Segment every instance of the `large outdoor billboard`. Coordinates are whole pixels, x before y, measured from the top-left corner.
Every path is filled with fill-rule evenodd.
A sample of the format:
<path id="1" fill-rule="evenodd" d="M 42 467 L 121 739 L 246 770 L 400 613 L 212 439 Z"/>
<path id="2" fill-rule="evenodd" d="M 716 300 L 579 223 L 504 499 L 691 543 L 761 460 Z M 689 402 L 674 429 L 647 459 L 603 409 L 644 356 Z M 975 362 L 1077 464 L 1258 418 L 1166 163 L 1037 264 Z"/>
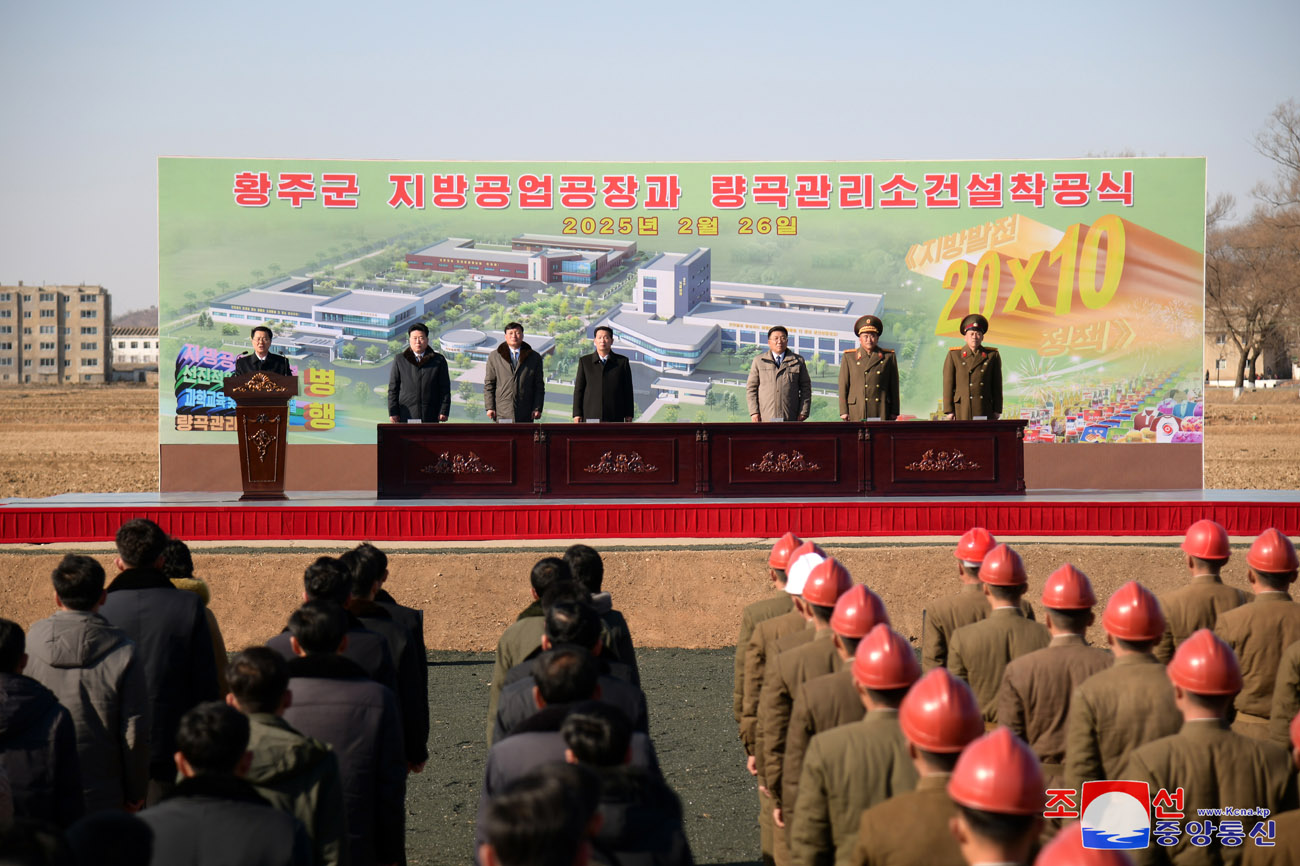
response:
<path id="1" fill-rule="evenodd" d="M 547 377 L 544 421 L 570 420 L 575 365 L 600 323 L 615 329 L 614 348 L 634 361 L 638 421 L 748 421 L 744 380 L 754 353 L 767 350 L 766 329 L 782 323 L 813 377 L 812 421 L 838 421 L 837 376 L 840 356 L 857 344 L 852 325 L 864 313 L 883 318 L 882 345 L 898 352 L 903 416 L 940 418 L 942 366 L 963 315 L 980 311 L 991 323 L 986 342 L 1003 353 L 1005 416 L 1030 419 L 1028 441 L 1120 443 L 1200 442 L 1205 161 L 1187 158 L 825 163 L 512 163 L 163 158 L 159 164 L 161 370 L 160 441 L 165 445 L 234 442 L 233 406 L 219 391 L 255 325 L 269 323 L 302 383 L 291 408 L 290 443 L 374 444 L 376 424 L 387 421 L 389 368 L 413 321 L 428 322 L 432 344 L 451 362 L 452 422 L 488 423 L 482 397 L 484 359 L 513 319 L 525 324 L 525 340 L 543 355 Z"/>

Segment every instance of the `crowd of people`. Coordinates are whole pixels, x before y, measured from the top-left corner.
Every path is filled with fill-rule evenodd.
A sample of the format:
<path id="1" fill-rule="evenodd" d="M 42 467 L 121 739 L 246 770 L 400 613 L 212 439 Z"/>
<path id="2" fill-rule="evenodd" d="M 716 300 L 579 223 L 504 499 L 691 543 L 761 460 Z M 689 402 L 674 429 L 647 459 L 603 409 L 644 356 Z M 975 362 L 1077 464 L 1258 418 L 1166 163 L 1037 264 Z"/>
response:
<path id="1" fill-rule="evenodd" d="M 1048 576 L 1036 609 L 1020 554 L 980 527 L 966 532 L 955 549 L 957 591 L 927 605 L 919 649 L 892 628 L 886 602 L 816 544 L 787 533 L 770 550 L 767 576 L 774 594 L 744 608 L 735 659 L 733 712 L 759 802 L 757 829 L 765 865 L 926 864 L 1300 863 L 1300 816 L 1295 768 L 1300 762 L 1300 612 L 1287 591 L 1300 567 L 1292 542 L 1272 528 L 1255 539 L 1246 556 L 1251 596 L 1221 581 L 1232 552 L 1223 527 L 1204 519 L 1190 527 L 1183 542 L 1188 584 L 1159 599 L 1137 581 L 1126 582 L 1101 606 L 1088 577 L 1068 562 Z M 51 574 L 57 611 L 27 629 L 0 618 L 0 862 L 29 864 L 317 864 L 405 864 L 406 779 L 428 762 L 429 700 L 422 611 L 400 605 L 385 591 L 388 557 L 370 543 L 310 563 L 304 571 L 302 601 L 283 632 L 230 657 L 187 547 L 147 519 L 121 525 L 112 582 L 96 559 L 68 554 Z M 527 578 L 531 599 L 498 641 L 486 723 L 487 753 L 472 850 L 463 855 L 481 866 L 683 866 L 694 862 L 679 801 L 659 769 L 630 626 L 603 585 L 605 565 L 596 549 L 576 545 L 536 563 Z M 1099 780 L 1143 782 L 1185 821 L 1158 821 L 1147 846 L 1126 852 L 1090 848 L 1080 791 Z M 1202 820 L 1203 810 L 1250 809 L 1240 821 Z M 1087 644 L 1099 606 L 1108 647 Z"/>

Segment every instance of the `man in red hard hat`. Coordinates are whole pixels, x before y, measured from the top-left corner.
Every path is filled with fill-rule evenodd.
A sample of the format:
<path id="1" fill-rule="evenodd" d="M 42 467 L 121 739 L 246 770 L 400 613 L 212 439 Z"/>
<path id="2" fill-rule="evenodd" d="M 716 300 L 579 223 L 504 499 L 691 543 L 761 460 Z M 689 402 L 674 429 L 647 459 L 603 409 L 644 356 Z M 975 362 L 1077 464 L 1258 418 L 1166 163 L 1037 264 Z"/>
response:
<path id="1" fill-rule="evenodd" d="M 734 669 L 733 714 L 737 724 L 741 724 L 743 704 L 745 659 L 750 640 L 757 624 L 793 611 L 793 605 L 790 595 L 784 591 L 786 583 L 786 571 L 791 553 L 803 543 L 793 532 L 786 532 L 771 548 L 768 559 L 768 580 L 775 594 L 746 606 L 743 611 L 742 622 L 736 646 Z M 752 754 L 752 736 L 747 739 L 743 728 L 740 735 L 745 745 L 747 754 Z"/>
<path id="2" fill-rule="evenodd" d="M 967 864 L 1029 864 L 1042 822 L 1045 802 L 1045 782 L 1039 762 L 1026 743 L 1005 727 L 999 727 L 966 747 L 958 760 L 947 785 L 948 794 L 957 805 L 957 814 L 950 819 L 949 827 Z"/>
<path id="3" fill-rule="evenodd" d="M 1167 627 L 1156 596 L 1135 581 L 1128 581 L 1111 596 L 1102 618 L 1115 663 L 1085 680 L 1072 695 L 1066 727 L 1065 779 L 1068 786 L 1078 789 L 1083 781 L 1119 778 L 1120 765 L 1129 752 L 1147 742 L 1176 733 L 1182 725 L 1182 716 L 1174 702 L 1173 691 L 1164 667 L 1152 653 Z"/>
<path id="4" fill-rule="evenodd" d="M 764 864 L 775 864 L 775 826 L 772 820 L 772 806 L 761 761 L 762 753 L 762 732 L 758 724 L 758 712 L 769 659 L 775 659 L 780 650 L 778 646 L 787 639 L 794 645 L 812 638 L 812 629 L 798 596 L 812 568 L 824 558 L 824 554 L 814 542 L 805 541 L 795 548 L 787 557 L 786 580 L 783 588 L 793 607 L 789 612 L 759 623 L 752 634 L 746 651 L 741 723 L 741 737 L 747 751 L 747 769 L 756 779 L 760 805 L 760 841 Z"/>
<path id="5" fill-rule="evenodd" d="M 1153 797 L 1163 788 L 1172 793 L 1181 786 L 1186 794 L 1180 811 L 1189 816 L 1201 816 L 1203 809 L 1219 809 L 1240 803 L 1270 809 L 1270 814 L 1297 806 L 1296 789 L 1290 760 L 1285 750 L 1274 744 L 1245 737 L 1229 729 L 1225 718 L 1243 682 L 1237 659 L 1230 647 L 1207 629 L 1201 629 L 1180 645 L 1167 669 L 1177 705 L 1185 720 L 1180 732 L 1145 744 L 1131 753 L 1120 770 L 1119 779 L 1147 782 Z M 1185 832 L 1172 847 L 1155 846 L 1133 852 L 1135 863 L 1240 863 L 1243 847 L 1224 846 L 1216 835 L 1207 847 L 1194 847 Z"/>
<path id="6" fill-rule="evenodd" d="M 948 831 L 950 819 L 956 814 L 956 807 L 945 789 L 962 749 L 985 733 L 981 711 L 969 686 L 942 667 L 925 674 L 910 690 L 899 707 L 899 726 L 908 743 L 908 752 L 919 777 L 915 790 L 897 794 L 863 812 L 856 841 L 849 863 L 853 866 L 897 866 L 901 864 L 925 864 L 929 866 L 961 866 L 965 862 L 956 841 Z"/>
<path id="7" fill-rule="evenodd" d="M 1088 645 L 1084 634 L 1094 621 L 1093 607 L 1097 601 L 1088 577 L 1068 562 L 1048 577 L 1041 599 L 1051 640 L 1048 646 L 1010 661 L 1006 666 L 998 694 L 997 719 L 1027 742 L 1043 763 L 1043 771 L 1051 784 L 1059 783 L 1063 774 L 1066 743 L 1066 721 L 1073 692 L 1082 682 L 1111 665 L 1113 658 L 1106 650 Z"/>
<path id="8" fill-rule="evenodd" d="M 1022 598 L 1028 588 L 1028 580 L 1021 556 L 1005 544 L 999 544 L 989 551 L 982 563 L 979 572 L 984 594 L 991 607 L 990 615 L 981 621 L 962 627 L 952 634 L 949 667 L 955 674 L 968 682 L 980 703 L 985 722 L 991 727 L 997 720 L 997 694 L 1006 664 L 1013 659 L 1047 646 L 1052 637 L 1045 627 L 1026 618 L 1020 606 Z"/>
<path id="9" fill-rule="evenodd" d="M 788 729 L 785 760 L 782 774 L 784 812 L 794 812 L 797 799 L 797 787 L 808 742 L 819 732 L 860 720 L 865 712 L 852 676 L 850 664 L 861 640 L 878 624 L 890 624 L 883 603 L 875 593 L 862 584 L 853 586 L 838 599 L 830 620 L 831 639 L 839 659 L 839 670 L 807 680 L 797 688 Z"/>
<path id="10" fill-rule="evenodd" d="M 1227 531 L 1215 521 L 1203 518 L 1190 526 L 1180 547 L 1185 554 L 1186 566 L 1190 576 L 1188 584 L 1161 597 L 1160 604 L 1167 623 L 1166 633 L 1155 651 L 1156 658 L 1166 665 L 1172 658 L 1176 647 L 1194 632 L 1202 628 L 1214 629 L 1218 616 L 1249 601 L 1249 595 L 1241 589 L 1225 585 L 1220 575 L 1231 554 Z"/>
<path id="11" fill-rule="evenodd" d="M 918 778 L 899 724 L 898 709 L 907 692 L 920 676 L 919 664 L 908 640 L 880 623 L 859 643 L 851 666 L 866 714 L 862 720 L 821 733 L 810 742 L 799 786 L 800 793 L 791 833 L 791 852 L 795 866 L 829 863 L 846 864 L 853 853 L 863 811 L 901 792 L 913 790 Z"/>
<path id="12" fill-rule="evenodd" d="M 982 527 L 974 527 L 961 536 L 954 553 L 957 563 L 957 575 L 963 587 L 958 593 L 942 597 L 929 603 L 922 616 L 922 655 L 921 660 L 923 672 L 947 665 L 950 636 L 959 628 L 987 618 L 990 606 L 983 593 L 979 575 L 979 568 L 985 556 L 997 543 L 992 533 Z M 1027 600 L 1022 600 L 1022 609 L 1028 619 L 1034 620 L 1033 608 Z"/>
<path id="13" fill-rule="evenodd" d="M 1272 848 L 1253 846 L 1246 850 L 1243 860 L 1244 866 L 1289 866 L 1300 861 L 1300 808 L 1274 816 L 1275 844 Z M 1300 770 L 1300 717 L 1292 721 L 1288 727 L 1289 740 L 1287 744 L 1293 764 Z"/>
<path id="14" fill-rule="evenodd" d="M 1226 612 L 1220 616 L 1213 631 L 1236 652 L 1243 678 L 1243 687 L 1235 703 L 1237 714 L 1232 730 L 1259 739 L 1267 739 L 1272 700 L 1281 657 L 1285 649 L 1300 638 L 1300 608 L 1289 595 L 1288 588 L 1296 579 L 1300 564 L 1293 543 L 1277 530 L 1271 528 L 1264 531 L 1253 543 L 1247 555 L 1250 584 L 1255 593 L 1255 602 Z"/>
<path id="15" fill-rule="evenodd" d="M 802 645 L 782 651 L 768 668 L 760 703 L 759 717 L 762 734 L 762 764 L 768 791 L 772 800 L 778 865 L 782 863 L 783 843 L 788 846 L 787 823 L 783 814 L 786 740 L 793 704 L 793 696 L 799 686 L 809 679 L 837 670 L 841 662 L 831 638 L 830 619 L 838 598 L 852 587 L 852 579 L 846 568 L 833 557 L 814 566 L 801 593 L 801 601 L 811 618 L 814 637 Z"/>

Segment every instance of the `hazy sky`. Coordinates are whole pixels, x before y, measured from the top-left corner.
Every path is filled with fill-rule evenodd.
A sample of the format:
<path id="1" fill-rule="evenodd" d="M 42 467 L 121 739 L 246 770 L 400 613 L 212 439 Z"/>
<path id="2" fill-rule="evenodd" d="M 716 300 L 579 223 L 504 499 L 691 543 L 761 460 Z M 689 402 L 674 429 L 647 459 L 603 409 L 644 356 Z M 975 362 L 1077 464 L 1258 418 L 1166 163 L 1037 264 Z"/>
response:
<path id="1" fill-rule="evenodd" d="M 1273 171 L 1251 143 L 1279 101 L 1300 97 L 1300 2 L 1250 2 L 928 3 L 723 2 L 668 0 L 652 4 L 558 0 L 537 3 L 335 2 L 118 3 L 0 0 L 0 160 L 6 177 L 0 195 L 0 282 L 100 283 L 113 292 L 118 312 L 148 306 L 157 298 L 156 158 L 161 155 L 427 159 L 788 160 L 1070 157 L 1130 150 L 1142 155 L 1207 156 L 1210 195 L 1230 191 L 1248 211 L 1250 188 Z"/>

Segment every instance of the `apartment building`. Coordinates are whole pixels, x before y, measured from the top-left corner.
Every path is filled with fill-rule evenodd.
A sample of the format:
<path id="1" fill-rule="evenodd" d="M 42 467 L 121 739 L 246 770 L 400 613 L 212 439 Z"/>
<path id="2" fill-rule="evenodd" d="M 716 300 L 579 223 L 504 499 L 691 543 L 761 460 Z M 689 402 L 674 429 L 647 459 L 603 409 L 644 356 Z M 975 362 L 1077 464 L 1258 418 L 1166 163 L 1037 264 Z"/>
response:
<path id="1" fill-rule="evenodd" d="M 29 286 L 20 281 L 15 285 L 0 285 L 0 384 L 105 383 L 111 376 L 111 295 L 101 286 Z"/>

